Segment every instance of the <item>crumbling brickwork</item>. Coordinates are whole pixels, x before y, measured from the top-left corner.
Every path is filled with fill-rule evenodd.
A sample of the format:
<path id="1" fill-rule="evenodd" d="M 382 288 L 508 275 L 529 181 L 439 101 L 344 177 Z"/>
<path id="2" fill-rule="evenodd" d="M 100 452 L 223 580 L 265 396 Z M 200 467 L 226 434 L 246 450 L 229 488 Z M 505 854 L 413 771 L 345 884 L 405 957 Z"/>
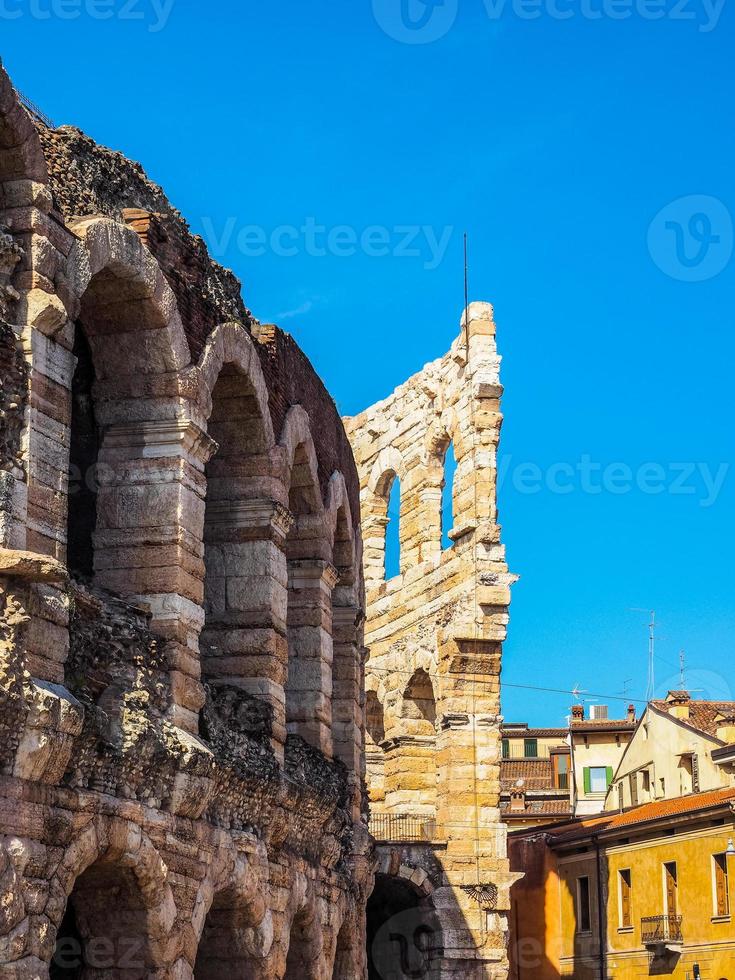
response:
<path id="1" fill-rule="evenodd" d="M 429 364 L 384 400 L 346 422 L 360 475 L 367 600 L 366 642 L 370 652 L 366 667 L 368 773 L 373 833 L 381 841 L 378 885 L 382 906 L 373 910 L 378 919 L 393 910 L 392 932 L 402 931 L 390 900 L 391 889 L 413 888 L 418 911 L 405 908 L 409 948 L 416 942 L 412 929 L 429 927 L 434 950 L 425 967 L 439 980 L 506 980 L 508 968 L 507 953 L 510 875 L 499 805 L 500 706 L 499 691 L 502 643 L 506 636 L 512 576 L 508 571 L 497 518 L 497 455 L 502 417 L 500 411 L 501 388 L 493 311 L 489 304 L 472 303 L 463 315 L 461 333 L 445 356 Z M 400 574 L 385 580 L 388 498 L 395 480 L 400 482 Z M 442 501 L 446 454 L 452 442 L 457 465 L 452 491 L 454 519 L 450 547 L 442 548 Z M 383 953 L 379 942 L 372 952 L 374 966 Z M 369 934 L 381 932 L 368 913 Z M 427 867 L 439 868 L 427 878 Z"/>
<path id="2" fill-rule="evenodd" d="M 5 980 L 57 980 L 62 977 L 181 980 L 243 976 L 263 980 L 361 980 L 365 973 L 365 905 L 374 874 L 364 789 L 364 596 L 358 481 L 350 445 L 331 399 L 296 344 L 276 328 L 256 323 L 241 301 L 237 280 L 210 260 L 203 245 L 138 166 L 71 129 L 52 130 L 28 115 L 0 66 L 0 653 L 0 976 Z"/>

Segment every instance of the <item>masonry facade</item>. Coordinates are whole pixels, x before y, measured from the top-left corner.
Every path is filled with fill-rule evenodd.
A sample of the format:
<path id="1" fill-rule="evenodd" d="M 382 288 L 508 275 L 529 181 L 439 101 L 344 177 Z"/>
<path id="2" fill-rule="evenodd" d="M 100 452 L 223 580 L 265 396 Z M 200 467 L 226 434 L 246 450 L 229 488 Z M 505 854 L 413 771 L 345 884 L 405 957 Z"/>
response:
<path id="1" fill-rule="evenodd" d="M 348 440 L 332 400 L 291 337 L 255 321 L 241 302 L 239 283 L 216 263 L 141 168 L 70 128 L 52 129 L 29 116 L 0 65 L 0 770 L 0 975 L 4 978 L 211 978 L 223 976 L 351 980 L 365 973 L 365 902 L 373 881 L 364 792 L 363 647 L 364 600 L 358 478 Z"/>
<path id="2" fill-rule="evenodd" d="M 409 975 L 468 980 L 500 980 L 507 976 L 507 951 L 510 875 L 506 852 L 506 831 L 500 815 L 500 744 L 499 691 L 502 643 L 506 636 L 512 577 L 507 568 L 497 517 L 497 454 L 501 427 L 499 363 L 492 306 L 473 302 L 462 316 L 461 333 L 445 356 L 431 363 L 384 400 L 345 422 L 359 470 L 367 602 L 366 642 L 370 651 L 366 669 L 367 764 L 373 833 L 379 842 L 376 887 L 367 909 L 370 977 L 381 976 L 389 920 L 393 937 L 404 936 L 404 977 Z M 397 481 L 400 488 L 400 571 L 386 580 L 386 533 L 389 497 Z M 447 453 L 452 442 L 457 467 L 452 485 L 454 527 L 442 529 L 441 508 Z M 452 546 L 442 548 L 443 529 Z"/>

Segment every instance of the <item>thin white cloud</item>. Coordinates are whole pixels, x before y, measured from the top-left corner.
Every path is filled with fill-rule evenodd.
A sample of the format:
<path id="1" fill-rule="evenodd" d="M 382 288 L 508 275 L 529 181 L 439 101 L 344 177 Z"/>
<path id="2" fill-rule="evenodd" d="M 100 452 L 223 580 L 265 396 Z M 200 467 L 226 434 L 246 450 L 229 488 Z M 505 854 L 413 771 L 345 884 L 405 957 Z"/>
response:
<path id="1" fill-rule="evenodd" d="M 307 300 L 298 307 L 280 313 L 276 316 L 278 321 L 284 320 L 295 317 L 295 316 L 304 315 L 311 311 L 314 305 L 312 300 Z"/>

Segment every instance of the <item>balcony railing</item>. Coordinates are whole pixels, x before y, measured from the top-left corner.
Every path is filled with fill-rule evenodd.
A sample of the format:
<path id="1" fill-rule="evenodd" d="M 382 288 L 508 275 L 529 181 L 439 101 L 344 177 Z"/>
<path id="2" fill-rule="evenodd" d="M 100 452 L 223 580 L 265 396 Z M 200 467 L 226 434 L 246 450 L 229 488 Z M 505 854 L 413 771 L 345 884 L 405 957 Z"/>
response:
<path id="1" fill-rule="evenodd" d="M 369 829 L 374 838 L 380 842 L 430 842 L 434 840 L 436 835 L 436 819 L 425 815 L 412 814 L 373 813 L 370 817 Z"/>
<path id="2" fill-rule="evenodd" d="M 661 915 L 663 916 L 645 917 L 641 921 L 642 944 L 647 947 L 675 947 L 683 945 L 682 916 L 674 915 Z"/>

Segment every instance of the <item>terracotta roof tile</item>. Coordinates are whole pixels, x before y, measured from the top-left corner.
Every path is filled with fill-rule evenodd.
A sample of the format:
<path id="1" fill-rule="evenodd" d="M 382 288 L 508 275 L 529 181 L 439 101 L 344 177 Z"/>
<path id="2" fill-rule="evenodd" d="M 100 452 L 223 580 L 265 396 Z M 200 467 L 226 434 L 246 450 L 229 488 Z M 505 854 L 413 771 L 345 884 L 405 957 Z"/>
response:
<path id="1" fill-rule="evenodd" d="M 735 701 L 701 701 L 691 700 L 689 704 L 690 716 L 688 720 L 682 719 L 676 719 L 683 724 L 711 736 L 716 737 L 717 727 L 717 718 L 721 715 L 729 715 L 735 711 Z M 669 714 L 673 704 L 663 700 L 651 701 L 652 706 L 661 712 Z"/>
<path id="2" fill-rule="evenodd" d="M 735 802 L 735 788 L 726 788 L 713 791 L 649 803 L 623 812 L 609 812 L 601 816 L 578 821 L 555 828 L 551 834 L 557 843 L 602 832 L 615 830 L 647 823 L 653 821 L 687 814 L 716 807 L 731 801 Z"/>

